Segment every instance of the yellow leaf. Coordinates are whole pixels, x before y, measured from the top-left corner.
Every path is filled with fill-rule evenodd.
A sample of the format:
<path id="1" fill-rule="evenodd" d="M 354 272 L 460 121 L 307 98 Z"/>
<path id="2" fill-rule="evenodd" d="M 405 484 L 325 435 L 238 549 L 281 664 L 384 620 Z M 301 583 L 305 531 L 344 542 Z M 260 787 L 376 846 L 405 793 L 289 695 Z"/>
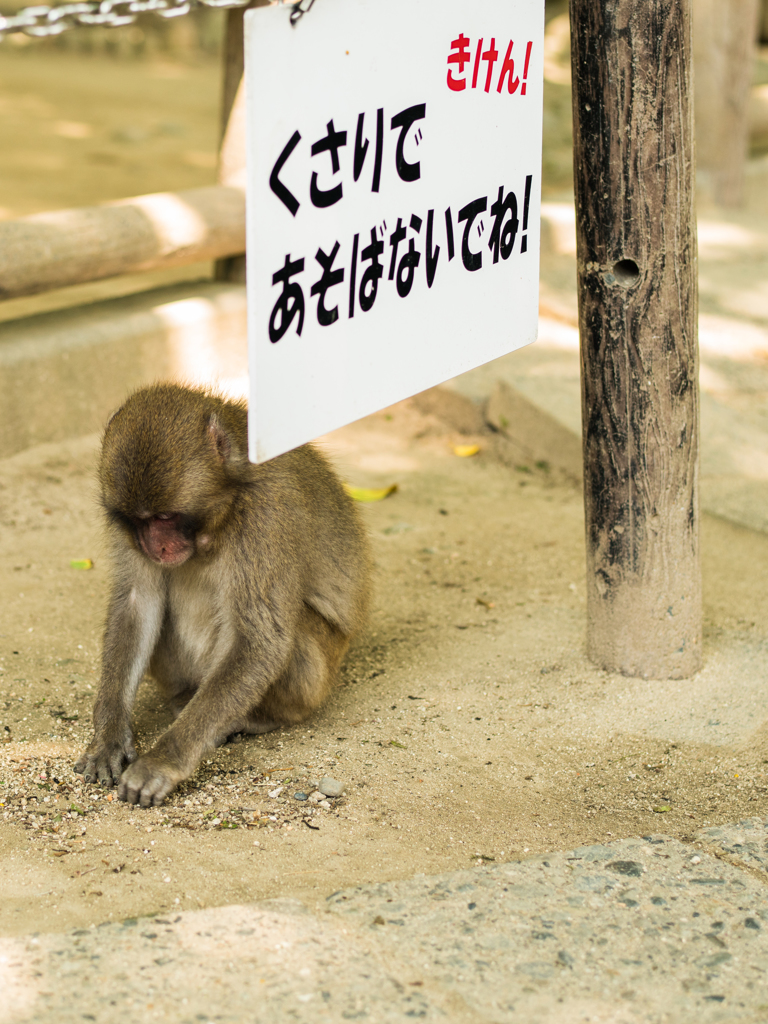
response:
<path id="1" fill-rule="evenodd" d="M 476 455 L 480 450 L 479 445 L 460 445 L 454 447 L 453 450 L 455 455 L 464 458 Z"/>
<path id="2" fill-rule="evenodd" d="M 70 567 L 79 570 L 89 570 L 93 568 L 93 563 L 91 559 L 76 559 L 70 561 Z"/>
<path id="3" fill-rule="evenodd" d="M 344 486 L 346 491 L 355 501 L 368 503 L 382 500 L 398 490 L 398 484 L 393 484 L 385 488 L 372 489 L 356 487 L 345 483 Z"/>

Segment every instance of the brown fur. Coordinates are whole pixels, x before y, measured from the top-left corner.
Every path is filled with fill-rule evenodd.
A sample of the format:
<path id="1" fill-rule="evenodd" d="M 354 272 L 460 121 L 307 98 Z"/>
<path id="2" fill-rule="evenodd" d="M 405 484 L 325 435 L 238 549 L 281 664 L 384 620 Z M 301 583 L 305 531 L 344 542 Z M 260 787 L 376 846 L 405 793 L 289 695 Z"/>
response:
<path id="1" fill-rule="evenodd" d="M 322 702 L 332 687 L 347 646 L 364 621 L 369 597 L 370 563 L 365 534 L 353 504 L 324 458 L 309 444 L 258 466 L 247 462 L 246 408 L 204 390 L 157 384 L 137 391 L 114 416 L 105 430 L 99 476 L 113 559 L 113 574 L 104 641 L 101 685 L 94 708 L 95 736 L 74 770 L 107 786 L 117 782 L 119 798 L 144 805 L 160 803 L 179 781 L 193 772 L 204 753 L 238 730 L 258 733 L 303 720 Z M 178 717 L 150 751 L 138 758 L 132 741 L 131 711 L 138 685 L 149 668 Z"/>

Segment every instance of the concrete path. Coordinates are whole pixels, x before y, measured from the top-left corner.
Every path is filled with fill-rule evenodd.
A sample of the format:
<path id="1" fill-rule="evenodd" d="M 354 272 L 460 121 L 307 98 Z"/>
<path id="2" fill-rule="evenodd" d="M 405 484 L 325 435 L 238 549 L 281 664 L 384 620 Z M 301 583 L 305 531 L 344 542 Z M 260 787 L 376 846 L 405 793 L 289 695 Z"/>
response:
<path id="1" fill-rule="evenodd" d="M 448 874 L 355 888 L 328 895 L 325 912 L 312 913 L 297 900 L 279 900 L 107 924 L 65 934 L 0 940 L 0 1021 L 142 1023 L 148 1020 L 262 1022 L 370 1021 L 524 1022 L 530 1024 L 669 1022 L 676 1024 L 761 1024 L 768 1019 L 768 900 L 764 871 L 768 864 L 768 823 L 755 819 L 732 828 L 711 829 L 689 845 L 658 834 L 540 856 L 519 863 L 487 864 Z"/>

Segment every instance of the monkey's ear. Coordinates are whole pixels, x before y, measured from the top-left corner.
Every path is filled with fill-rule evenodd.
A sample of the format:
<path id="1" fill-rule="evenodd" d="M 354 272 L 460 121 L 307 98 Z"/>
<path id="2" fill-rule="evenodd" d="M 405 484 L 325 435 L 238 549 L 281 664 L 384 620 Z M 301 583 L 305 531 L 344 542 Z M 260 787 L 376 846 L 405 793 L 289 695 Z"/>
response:
<path id="1" fill-rule="evenodd" d="M 232 443 L 227 433 L 215 413 L 210 416 L 208 424 L 207 431 L 218 456 L 222 462 L 226 462 L 230 459 L 232 452 Z"/>

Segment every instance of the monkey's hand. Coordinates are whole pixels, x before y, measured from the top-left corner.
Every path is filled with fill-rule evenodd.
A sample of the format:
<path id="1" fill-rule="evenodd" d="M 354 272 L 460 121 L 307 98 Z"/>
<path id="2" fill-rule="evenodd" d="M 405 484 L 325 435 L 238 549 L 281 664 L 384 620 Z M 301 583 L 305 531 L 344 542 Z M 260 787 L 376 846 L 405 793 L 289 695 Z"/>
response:
<path id="1" fill-rule="evenodd" d="M 176 769 L 164 756 L 149 752 L 130 765 L 123 773 L 118 789 L 118 799 L 134 804 L 139 804 L 143 807 L 155 806 L 161 804 L 165 798 L 188 773 Z"/>
<path id="2" fill-rule="evenodd" d="M 125 767 L 135 761 L 138 756 L 133 744 L 133 738 L 129 731 L 120 740 L 96 735 L 86 750 L 75 763 L 74 770 L 77 774 L 83 774 L 85 783 L 98 782 L 107 788 L 118 784 Z"/>

